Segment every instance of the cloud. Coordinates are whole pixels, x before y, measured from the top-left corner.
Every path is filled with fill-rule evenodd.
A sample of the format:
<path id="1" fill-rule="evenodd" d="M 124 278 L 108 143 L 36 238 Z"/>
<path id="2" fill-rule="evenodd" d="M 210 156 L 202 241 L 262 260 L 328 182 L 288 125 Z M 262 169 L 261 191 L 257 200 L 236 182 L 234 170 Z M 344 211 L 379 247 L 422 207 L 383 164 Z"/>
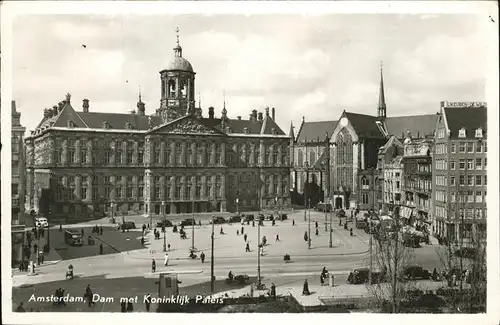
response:
<path id="1" fill-rule="evenodd" d="M 152 114 L 159 105 L 160 87 L 159 71 L 172 59 L 175 42 L 174 28 L 180 25 L 183 54 L 192 64 L 196 72 L 196 93 L 200 93 L 205 114 L 209 106 L 214 106 L 220 115 L 225 91 L 228 115 L 246 118 L 253 108 L 262 111 L 265 106 L 276 107 L 277 122 L 286 132 L 291 119 L 296 125 L 304 115 L 307 120 L 336 120 L 344 109 L 366 114 L 375 114 L 378 100 L 379 70 L 380 61 L 384 61 L 384 79 L 389 115 L 435 113 L 441 100 L 484 100 L 485 77 L 487 68 L 484 56 L 486 43 L 478 16 L 466 15 L 330 15 L 319 16 L 279 15 L 241 15 L 119 16 L 75 15 L 43 16 L 21 16 L 14 26 L 13 69 L 13 92 L 27 129 L 33 129 L 42 117 L 43 108 L 51 106 L 63 99 L 66 92 L 72 93 L 74 105 L 79 108 L 81 99 L 88 98 L 94 111 L 123 112 L 135 106 L 140 86 L 148 113 Z"/>

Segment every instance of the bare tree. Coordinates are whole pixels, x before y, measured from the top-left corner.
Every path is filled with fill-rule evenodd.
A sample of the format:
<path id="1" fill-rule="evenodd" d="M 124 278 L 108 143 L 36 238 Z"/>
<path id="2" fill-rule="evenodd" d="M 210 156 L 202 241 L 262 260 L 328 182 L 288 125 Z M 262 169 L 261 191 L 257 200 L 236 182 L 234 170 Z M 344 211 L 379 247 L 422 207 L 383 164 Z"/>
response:
<path id="1" fill-rule="evenodd" d="M 415 253 L 413 247 L 408 247 L 400 242 L 401 237 L 400 230 L 401 227 L 400 222 L 399 208 L 397 206 L 394 210 L 393 226 L 386 228 L 382 223 L 378 228 L 375 244 L 376 248 L 373 253 L 373 264 L 371 272 L 372 284 L 368 283 L 368 289 L 375 299 L 379 306 L 385 306 L 389 303 L 391 306 L 392 313 L 399 313 L 401 301 L 408 298 L 408 292 L 415 288 L 415 282 L 410 278 L 404 278 L 404 272 L 405 268 L 413 263 L 415 257 Z"/>

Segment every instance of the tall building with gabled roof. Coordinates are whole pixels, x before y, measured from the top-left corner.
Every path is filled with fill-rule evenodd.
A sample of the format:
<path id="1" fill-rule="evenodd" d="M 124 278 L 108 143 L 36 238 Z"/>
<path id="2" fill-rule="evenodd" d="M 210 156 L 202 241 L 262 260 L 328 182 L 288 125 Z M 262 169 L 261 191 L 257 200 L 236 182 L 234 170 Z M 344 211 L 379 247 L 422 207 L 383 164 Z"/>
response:
<path id="1" fill-rule="evenodd" d="M 201 107 L 195 107 L 195 73 L 191 63 L 184 58 L 178 38 L 173 59 L 160 74 L 161 95 L 160 106 L 153 115 L 148 115 L 140 93 L 137 108 L 126 113 L 110 113 L 91 107 L 89 99 L 83 99 L 81 109 L 74 109 L 71 94 L 58 104 L 44 110 L 42 120 L 25 140 L 27 161 L 27 190 L 28 206 L 58 222 L 86 219 L 112 214 L 116 215 L 139 214 L 158 216 L 172 214 L 217 211 L 239 211 L 285 207 L 290 204 L 289 191 L 290 177 L 289 154 L 290 139 L 274 121 L 275 110 L 270 114 L 268 107 L 264 112 L 251 111 L 250 119 L 230 118 L 231 108 L 224 103 L 220 117 L 216 116 L 214 107 L 208 107 L 208 116 L 203 116 Z"/>

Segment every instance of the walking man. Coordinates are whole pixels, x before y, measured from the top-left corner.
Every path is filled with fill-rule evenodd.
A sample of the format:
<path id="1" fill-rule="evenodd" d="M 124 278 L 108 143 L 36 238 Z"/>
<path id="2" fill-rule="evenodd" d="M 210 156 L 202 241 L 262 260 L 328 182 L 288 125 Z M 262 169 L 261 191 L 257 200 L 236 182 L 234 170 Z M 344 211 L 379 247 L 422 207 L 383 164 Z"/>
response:
<path id="1" fill-rule="evenodd" d="M 246 252 L 250 252 L 250 247 L 248 241 L 246 244 Z"/>
<path id="2" fill-rule="evenodd" d="M 276 237 L 275 241 L 278 242 L 280 242 L 279 234 L 277 233 L 275 237 Z"/>
<path id="3" fill-rule="evenodd" d="M 102 242 L 99 247 L 100 255 L 104 254 L 103 253 L 103 247 Z"/>
<path id="4" fill-rule="evenodd" d="M 242 225 L 241 230 L 241 234 L 244 234 L 244 228 Z"/>
<path id="5" fill-rule="evenodd" d="M 164 265 L 167 266 L 168 264 L 169 257 L 168 254 L 165 254 L 164 261 Z"/>
<path id="6" fill-rule="evenodd" d="M 205 256 L 204 252 L 201 252 L 200 257 L 201 262 L 204 263 L 205 257 Z"/>
<path id="7" fill-rule="evenodd" d="M 156 269 L 156 263 L 153 257 L 152 262 L 152 273 L 155 273 Z"/>
<path id="8" fill-rule="evenodd" d="M 145 298 L 145 304 L 147 313 L 148 312 L 150 311 L 151 298 L 151 294 L 148 293 Z"/>
<path id="9" fill-rule="evenodd" d="M 244 240 L 246 243 L 247 239 L 247 234 L 244 234 Z"/>

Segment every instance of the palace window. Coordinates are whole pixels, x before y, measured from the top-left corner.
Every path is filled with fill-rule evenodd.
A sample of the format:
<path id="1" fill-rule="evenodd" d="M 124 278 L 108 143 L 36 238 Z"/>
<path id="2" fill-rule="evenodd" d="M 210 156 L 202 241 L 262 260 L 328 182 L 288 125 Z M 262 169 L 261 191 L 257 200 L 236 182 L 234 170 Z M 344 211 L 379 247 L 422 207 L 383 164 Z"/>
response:
<path id="1" fill-rule="evenodd" d="M 469 186 L 473 186 L 473 179 L 474 179 L 472 175 L 467 175 L 467 185 Z"/>
<path id="2" fill-rule="evenodd" d="M 467 162 L 467 168 L 470 170 L 474 169 L 474 160 L 472 159 L 468 159 Z"/>
<path id="3" fill-rule="evenodd" d="M 476 191 L 475 201 L 478 203 L 482 203 L 482 192 L 480 191 Z"/>
<path id="4" fill-rule="evenodd" d="M 459 178 L 459 184 L 460 186 L 464 186 L 465 184 L 465 175 L 460 175 Z"/>
<path id="5" fill-rule="evenodd" d="M 273 155 L 272 162 L 273 166 L 274 164 L 278 164 L 279 163 L 278 158 L 278 150 L 276 146 L 274 146 L 273 149 Z"/>
<path id="6" fill-rule="evenodd" d="M 142 200 L 144 196 L 144 188 L 143 186 L 139 186 L 138 189 L 138 199 Z"/>
<path id="7" fill-rule="evenodd" d="M 137 160 L 138 164 L 143 164 L 144 162 L 144 142 L 140 141 L 142 142 L 138 142 L 138 151 Z"/>
<path id="8" fill-rule="evenodd" d="M 181 143 L 175 143 L 175 161 L 176 165 L 180 165 L 182 162 L 182 150 Z"/>
<path id="9" fill-rule="evenodd" d="M 466 143 L 464 142 L 460 142 L 459 145 L 459 152 L 461 153 L 465 153 L 466 151 Z"/>
<path id="10" fill-rule="evenodd" d="M 481 186 L 482 184 L 482 176 L 480 175 L 476 175 L 475 178 L 475 185 L 477 186 Z"/>
<path id="11" fill-rule="evenodd" d="M 455 170 L 456 166 L 456 162 L 455 161 L 451 161 L 450 164 L 450 168 L 451 170 Z"/>
<path id="12" fill-rule="evenodd" d="M 455 153 L 456 151 L 456 145 L 457 144 L 453 143 L 451 145 L 451 153 Z"/>
<path id="13" fill-rule="evenodd" d="M 482 138 L 483 136 L 483 132 L 482 128 L 479 128 L 475 130 L 475 137 L 478 138 Z"/>
<path id="14" fill-rule="evenodd" d="M 482 170 L 482 159 L 480 158 L 476 158 L 476 163 L 475 161 L 476 169 L 480 170 L 481 168 Z"/>
<path id="15" fill-rule="evenodd" d="M 129 165 L 133 163 L 134 143 L 135 144 L 134 142 L 130 141 L 129 143 L 128 141 L 127 148 L 126 161 Z"/>
<path id="16" fill-rule="evenodd" d="M 466 136 L 466 130 L 465 128 L 461 128 L 459 131 L 458 137 L 461 138 L 465 138 Z"/>
<path id="17" fill-rule="evenodd" d="M 464 170 L 465 168 L 465 159 L 460 159 L 459 162 L 459 168 L 460 170 Z"/>

